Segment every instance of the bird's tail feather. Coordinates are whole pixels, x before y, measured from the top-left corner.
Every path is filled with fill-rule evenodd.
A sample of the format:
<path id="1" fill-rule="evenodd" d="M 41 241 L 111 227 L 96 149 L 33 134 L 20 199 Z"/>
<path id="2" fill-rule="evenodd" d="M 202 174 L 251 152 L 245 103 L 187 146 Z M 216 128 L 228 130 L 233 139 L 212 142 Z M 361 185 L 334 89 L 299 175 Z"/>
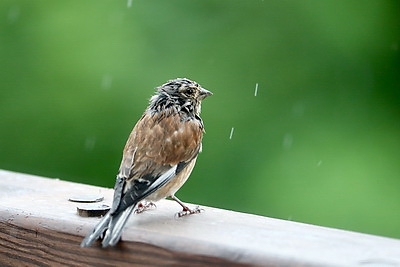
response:
<path id="1" fill-rule="evenodd" d="M 83 247 L 90 247 L 93 242 L 98 239 L 105 233 L 102 243 L 102 247 L 113 246 L 119 241 L 121 236 L 123 228 L 125 225 L 130 215 L 134 209 L 136 205 L 132 205 L 125 210 L 117 214 L 113 214 L 109 213 L 105 215 L 105 217 L 95 226 L 93 231 L 85 237 L 80 246 Z"/>
<path id="2" fill-rule="evenodd" d="M 82 242 L 80 246 L 83 247 L 90 247 L 92 243 L 100 237 L 109 226 L 111 219 L 112 218 L 110 213 L 107 213 L 104 218 L 97 224 L 93 230 L 93 232 L 87 235 Z"/>
<path id="3" fill-rule="evenodd" d="M 108 229 L 106 231 L 104 238 L 102 242 L 102 247 L 113 246 L 117 244 L 121 236 L 122 232 L 123 229 L 129 217 L 134 209 L 136 205 L 132 205 L 120 213 L 111 217 L 111 219 L 108 225 Z"/>

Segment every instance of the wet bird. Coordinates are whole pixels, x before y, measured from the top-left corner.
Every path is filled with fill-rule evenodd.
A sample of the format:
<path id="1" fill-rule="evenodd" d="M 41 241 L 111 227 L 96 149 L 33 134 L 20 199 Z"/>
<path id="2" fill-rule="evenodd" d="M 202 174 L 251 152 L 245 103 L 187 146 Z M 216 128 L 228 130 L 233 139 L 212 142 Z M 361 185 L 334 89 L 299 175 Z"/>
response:
<path id="1" fill-rule="evenodd" d="M 198 155 L 201 151 L 204 128 L 203 122 L 200 116 L 202 100 L 211 95 L 211 92 L 203 88 L 197 83 L 185 78 L 179 78 L 170 81 L 158 87 L 155 95 L 151 97 L 149 105 L 142 116 L 133 128 L 123 151 L 123 157 L 116 180 L 114 191 L 113 203 L 110 210 L 81 243 L 81 247 L 89 247 L 95 240 L 102 238 L 102 247 L 113 246 L 120 240 L 123 229 L 132 212 L 145 210 L 147 206 L 141 203 L 150 203 L 169 197 L 178 202 L 184 208 L 177 216 L 182 216 L 201 212 L 199 208 L 190 209 L 174 195 L 186 181 L 191 173 L 195 164 Z"/>

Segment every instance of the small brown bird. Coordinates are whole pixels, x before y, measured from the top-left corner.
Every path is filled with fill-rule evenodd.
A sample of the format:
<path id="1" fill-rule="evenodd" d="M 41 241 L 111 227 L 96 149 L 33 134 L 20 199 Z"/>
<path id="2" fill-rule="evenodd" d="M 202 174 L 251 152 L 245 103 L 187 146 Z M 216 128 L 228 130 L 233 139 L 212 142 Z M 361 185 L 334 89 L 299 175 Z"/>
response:
<path id="1" fill-rule="evenodd" d="M 113 246 L 120 240 L 123 228 L 134 208 L 141 205 L 140 201 L 156 201 L 170 197 L 179 203 L 184 209 L 177 215 L 182 216 L 201 212 L 199 208 L 190 209 L 174 195 L 186 181 L 191 173 L 202 147 L 201 143 L 204 130 L 203 122 L 200 116 L 202 100 L 211 95 L 211 92 L 203 88 L 197 83 L 185 78 L 179 78 L 170 81 L 157 88 L 157 92 L 151 99 L 148 107 L 133 129 L 124 148 L 122 160 L 116 180 L 112 208 L 95 227 L 92 233 L 88 234 L 82 242 L 80 247 L 88 247 L 96 240 L 104 235 L 102 242 L 102 247 Z"/>

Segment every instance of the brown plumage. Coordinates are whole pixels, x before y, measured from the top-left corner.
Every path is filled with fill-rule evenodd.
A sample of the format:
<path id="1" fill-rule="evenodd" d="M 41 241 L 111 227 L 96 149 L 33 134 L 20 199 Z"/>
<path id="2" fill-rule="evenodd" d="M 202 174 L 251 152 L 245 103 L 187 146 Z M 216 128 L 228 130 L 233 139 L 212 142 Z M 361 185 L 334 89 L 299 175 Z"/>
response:
<path id="1" fill-rule="evenodd" d="M 198 155 L 201 151 L 201 144 L 204 127 L 200 117 L 201 107 L 201 101 L 212 93 L 203 88 L 195 82 L 185 78 L 180 78 L 170 81 L 157 88 L 157 94 L 151 98 L 149 106 L 133 129 L 124 148 L 122 160 L 114 189 L 114 198 L 111 210 L 98 224 L 94 229 L 81 243 L 81 247 L 87 247 L 104 234 L 102 245 L 104 247 L 115 245 L 119 240 L 124 226 L 130 215 L 140 201 L 157 201 L 166 197 L 170 197 L 175 200 L 183 207 L 183 211 L 178 214 L 181 216 L 200 212 L 200 209 L 190 209 L 175 197 L 175 193 L 187 180 L 195 164 Z"/>

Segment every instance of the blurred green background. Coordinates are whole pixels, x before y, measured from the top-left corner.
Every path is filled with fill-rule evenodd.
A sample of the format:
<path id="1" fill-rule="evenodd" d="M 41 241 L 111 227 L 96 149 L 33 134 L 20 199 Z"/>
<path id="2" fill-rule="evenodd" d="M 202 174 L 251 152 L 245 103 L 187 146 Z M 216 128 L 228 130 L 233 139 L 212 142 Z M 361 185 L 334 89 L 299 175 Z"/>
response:
<path id="1" fill-rule="evenodd" d="M 113 187 L 124 144 L 133 126 L 144 110 L 155 87 L 173 78 L 186 77 L 195 80 L 215 94 L 204 101 L 202 116 L 207 130 L 203 143 L 203 151 L 189 182 L 176 194 L 184 201 L 278 218 L 400 238 L 400 62 L 399 58 L 400 30 L 400 1 L 309 0 L 305 1 L 208 0 L 56 1 L 21 1 L 1 0 L 0 5 L 0 150 L 0 168 L 84 183 Z"/>

